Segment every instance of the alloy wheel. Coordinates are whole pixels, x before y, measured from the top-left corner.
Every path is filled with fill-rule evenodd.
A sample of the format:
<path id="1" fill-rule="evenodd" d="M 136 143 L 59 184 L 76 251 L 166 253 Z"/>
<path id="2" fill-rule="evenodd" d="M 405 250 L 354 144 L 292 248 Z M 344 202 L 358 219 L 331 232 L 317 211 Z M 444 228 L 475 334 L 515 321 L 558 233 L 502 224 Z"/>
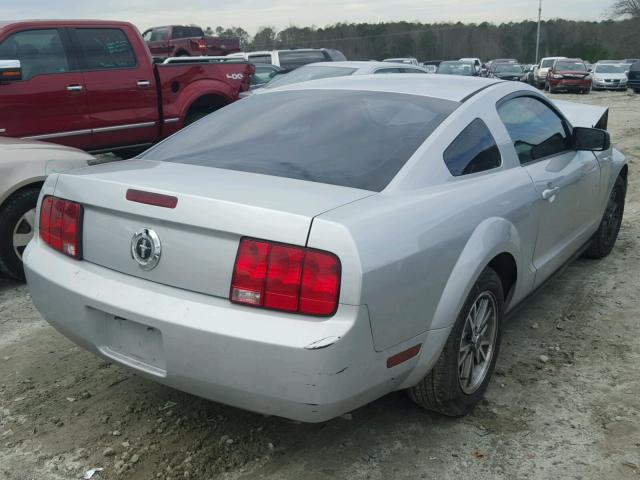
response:
<path id="1" fill-rule="evenodd" d="M 460 343 L 458 361 L 458 378 L 461 389 L 467 395 L 473 394 L 483 383 L 488 372 L 494 355 L 497 334 L 498 320 L 498 311 L 496 298 L 492 292 L 487 290 L 477 296 L 470 309 L 465 322 Z"/>
<path id="2" fill-rule="evenodd" d="M 16 255 L 21 261 L 22 255 L 28 243 L 34 237 L 35 227 L 36 209 L 31 209 L 24 213 L 20 218 L 14 227 L 12 236 L 13 248 Z"/>

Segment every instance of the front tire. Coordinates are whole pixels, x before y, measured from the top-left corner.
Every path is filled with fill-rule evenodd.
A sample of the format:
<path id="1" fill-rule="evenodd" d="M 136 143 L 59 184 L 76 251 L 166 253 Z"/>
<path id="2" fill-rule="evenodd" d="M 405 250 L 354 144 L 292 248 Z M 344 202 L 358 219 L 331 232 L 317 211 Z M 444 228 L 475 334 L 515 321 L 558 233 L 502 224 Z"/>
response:
<path id="1" fill-rule="evenodd" d="M 420 383 L 409 389 L 409 395 L 414 402 L 421 407 L 448 416 L 461 416 L 466 414 L 481 400 L 493 373 L 500 346 L 502 324 L 504 313 L 504 295 L 500 279 L 492 268 L 486 268 L 470 292 L 436 364 Z"/>
<path id="2" fill-rule="evenodd" d="M 36 206 L 40 191 L 40 188 L 28 188 L 13 195 L 0 210 L 0 272 L 18 280 L 24 281 L 24 271 L 22 263 L 22 255 L 28 243 L 33 237 L 35 230 L 35 222 Z"/>
<path id="3" fill-rule="evenodd" d="M 593 259 L 600 259 L 609 255 L 613 248 L 617 239 L 623 217 L 626 194 L 626 185 L 622 177 L 618 176 L 612 190 L 602 219 L 598 230 L 595 234 L 588 249 L 585 252 L 584 256 Z"/>

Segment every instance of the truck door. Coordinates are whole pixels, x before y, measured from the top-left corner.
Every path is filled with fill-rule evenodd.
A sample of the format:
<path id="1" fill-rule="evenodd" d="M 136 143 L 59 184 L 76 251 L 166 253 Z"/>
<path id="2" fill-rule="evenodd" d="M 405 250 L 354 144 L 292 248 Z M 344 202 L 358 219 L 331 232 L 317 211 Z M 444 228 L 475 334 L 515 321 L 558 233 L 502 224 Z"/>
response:
<path id="1" fill-rule="evenodd" d="M 156 141 L 159 135 L 157 97 L 153 68 L 146 55 L 137 55 L 130 41 L 122 29 L 115 27 L 70 28 L 70 34 L 80 51 L 80 63 L 90 111 L 90 122 L 92 130 L 93 150 L 109 149 L 116 147 L 147 145 Z"/>
<path id="2" fill-rule="evenodd" d="M 84 149 L 91 148 L 91 133 L 89 127 L 89 113 L 82 73 L 73 71 L 74 60 L 64 46 L 61 30 L 54 28 L 25 30 L 12 33 L 0 40 L 0 60 L 19 60 L 22 68 L 22 80 L 0 82 L 0 135 L 12 137 L 28 137 L 45 140 Z"/>

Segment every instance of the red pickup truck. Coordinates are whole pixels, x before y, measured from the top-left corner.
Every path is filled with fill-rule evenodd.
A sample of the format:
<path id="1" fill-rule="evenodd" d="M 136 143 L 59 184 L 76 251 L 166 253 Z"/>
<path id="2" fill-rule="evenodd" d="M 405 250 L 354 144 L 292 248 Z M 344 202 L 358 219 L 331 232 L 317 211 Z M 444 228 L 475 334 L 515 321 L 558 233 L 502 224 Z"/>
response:
<path id="1" fill-rule="evenodd" d="M 198 118 L 238 99 L 239 93 L 247 90 L 254 67 L 247 63 L 206 63 L 154 64 L 149 51 L 137 29 L 131 23 L 104 21 L 22 21 L 0 24 L 0 136 L 16 137 L 46 140 L 95 152 L 150 145 L 171 134 Z"/>
<path id="2" fill-rule="evenodd" d="M 207 36 L 201 28 L 196 26 L 186 26 L 175 25 L 169 26 L 154 27 L 145 31 L 142 35 L 154 58 L 160 58 L 184 56 L 222 56 L 240 51 L 240 39 L 236 37 L 219 37 Z"/>

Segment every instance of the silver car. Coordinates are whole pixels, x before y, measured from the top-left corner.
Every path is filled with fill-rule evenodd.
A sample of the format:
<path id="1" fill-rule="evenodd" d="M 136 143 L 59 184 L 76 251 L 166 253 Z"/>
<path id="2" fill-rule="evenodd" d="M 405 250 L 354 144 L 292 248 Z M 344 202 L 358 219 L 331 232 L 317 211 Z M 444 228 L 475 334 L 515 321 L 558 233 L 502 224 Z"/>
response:
<path id="1" fill-rule="evenodd" d="M 278 88 L 302 82 L 327 78 L 355 75 L 361 75 L 403 73 L 422 74 L 429 73 L 426 69 L 422 67 L 409 64 L 371 61 L 344 61 L 342 62 L 319 62 L 306 65 L 286 74 L 277 76 L 260 88 L 246 92 L 241 92 L 240 97 L 244 98 L 252 94 L 263 93 L 274 88 Z"/>
<path id="2" fill-rule="evenodd" d="M 591 70 L 593 80 L 592 81 L 592 90 L 619 90 L 626 91 L 628 78 L 623 65 L 621 64 L 596 63 Z"/>
<path id="3" fill-rule="evenodd" d="M 480 400 L 490 380 L 498 354 L 505 316 L 579 253 L 598 259 L 612 251 L 622 219 L 627 181 L 625 156 L 610 146 L 608 132 L 589 127 L 606 124 L 606 108 L 552 102 L 526 84 L 488 79 L 403 74 L 341 77 L 301 83 L 248 98 L 209 115 L 132 160 L 51 176 L 44 186 L 38 209 L 39 234 L 25 252 L 26 274 L 35 305 L 54 327 L 84 348 L 151 379 L 200 396 L 245 409 L 311 422 L 325 421 L 395 390 L 406 389 L 420 406 L 451 416 L 464 415 Z"/>

